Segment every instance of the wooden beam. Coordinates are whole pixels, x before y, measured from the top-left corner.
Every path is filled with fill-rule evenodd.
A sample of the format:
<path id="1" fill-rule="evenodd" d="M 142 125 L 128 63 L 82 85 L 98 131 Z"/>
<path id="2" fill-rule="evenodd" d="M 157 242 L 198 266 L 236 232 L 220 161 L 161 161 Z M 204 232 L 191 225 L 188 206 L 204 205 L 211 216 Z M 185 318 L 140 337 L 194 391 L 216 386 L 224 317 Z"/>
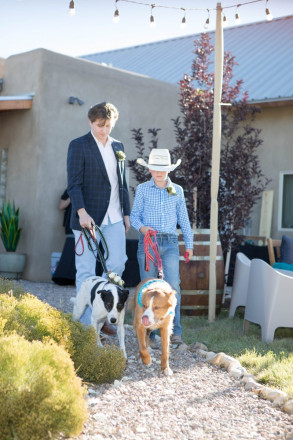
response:
<path id="1" fill-rule="evenodd" d="M 10 100 L 4 100 L 0 99 L 0 111 L 14 110 L 18 110 L 31 109 L 32 107 L 32 99 L 17 99 L 13 100 L 9 99 Z"/>

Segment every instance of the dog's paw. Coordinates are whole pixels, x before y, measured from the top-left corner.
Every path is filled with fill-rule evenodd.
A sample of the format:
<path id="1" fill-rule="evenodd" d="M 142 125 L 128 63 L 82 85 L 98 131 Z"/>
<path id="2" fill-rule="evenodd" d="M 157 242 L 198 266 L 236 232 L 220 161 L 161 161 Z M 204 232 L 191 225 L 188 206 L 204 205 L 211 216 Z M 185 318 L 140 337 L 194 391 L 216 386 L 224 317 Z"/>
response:
<path id="1" fill-rule="evenodd" d="M 140 360 L 146 367 L 150 367 L 152 364 L 152 360 L 150 356 L 148 356 L 144 357 L 140 356 Z"/>
<path id="2" fill-rule="evenodd" d="M 105 348 L 104 347 L 100 339 L 99 339 L 97 343 L 97 346 L 101 348 Z"/>
<path id="3" fill-rule="evenodd" d="M 168 367 L 169 368 L 164 368 L 166 369 L 162 370 L 163 375 L 166 376 L 171 376 L 173 375 L 173 371 Z"/>

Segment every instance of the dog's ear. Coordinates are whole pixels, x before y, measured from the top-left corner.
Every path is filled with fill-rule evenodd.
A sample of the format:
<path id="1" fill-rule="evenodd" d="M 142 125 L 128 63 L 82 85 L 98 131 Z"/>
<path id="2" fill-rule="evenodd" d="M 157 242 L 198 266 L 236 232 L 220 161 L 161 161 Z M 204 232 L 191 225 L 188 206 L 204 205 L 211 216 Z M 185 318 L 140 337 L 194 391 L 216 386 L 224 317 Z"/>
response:
<path id="1" fill-rule="evenodd" d="M 177 291 L 173 289 L 170 291 L 164 291 L 165 295 L 170 298 L 171 296 L 172 298 L 172 296 L 177 294 Z"/>
<path id="2" fill-rule="evenodd" d="M 129 290 L 123 289 L 119 289 L 119 299 L 122 300 L 120 301 L 124 303 L 128 298 L 129 294 Z"/>
<path id="3" fill-rule="evenodd" d="M 175 307 L 177 302 L 176 295 L 176 290 L 172 289 L 171 291 L 167 292 L 164 293 L 167 295 L 168 299 L 168 303 L 170 306 L 174 306 Z"/>
<path id="4" fill-rule="evenodd" d="M 98 292 L 101 296 L 102 301 L 103 299 L 103 302 L 105 302 L 109 291 L 105 290 L 101 290 Z"/>

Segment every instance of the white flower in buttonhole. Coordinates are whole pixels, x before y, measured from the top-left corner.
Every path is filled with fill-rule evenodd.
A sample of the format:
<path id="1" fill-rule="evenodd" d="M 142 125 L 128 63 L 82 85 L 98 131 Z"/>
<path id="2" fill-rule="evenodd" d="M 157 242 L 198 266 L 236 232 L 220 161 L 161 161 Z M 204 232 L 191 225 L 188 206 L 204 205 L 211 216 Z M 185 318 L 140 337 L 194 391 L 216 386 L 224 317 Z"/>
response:
<path id="1" fill-rule="evenodd" d="M 126 155 L 123 151 L 119 150 L 120 151 L 116 151 L 116 155 L 118 159 L 119 162 L 124 161 L 126 159 Z"/>
<path id="2" fill-rule="evenodd" d="M 169 196 L 171 195 L 175 195 L 177 194 L 175 189 L 173 185 L 167 187 L 167 191 Z"/>

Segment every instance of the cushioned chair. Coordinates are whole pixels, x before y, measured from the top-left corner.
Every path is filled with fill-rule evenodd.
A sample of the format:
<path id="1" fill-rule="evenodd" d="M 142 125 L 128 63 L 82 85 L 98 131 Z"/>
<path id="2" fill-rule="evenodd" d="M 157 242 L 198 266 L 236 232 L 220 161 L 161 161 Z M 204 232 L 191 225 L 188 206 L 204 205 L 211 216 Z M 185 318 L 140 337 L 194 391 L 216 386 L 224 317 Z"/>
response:
<path id="1" fill-rule="evenodd" d="M 263 342 L 273 342 L 275 330 L 279 327 L 293 327 L 293 274 L 289 271 L 283 271 L 275 269 L 261 259 L 252 259 L 250 267 L 250 271 L 244 319 L 244 332 L 248 331 L 249 323 L 252 322 L 260 325 L 262 338 Z"/>
<path id="2" fill-rule="evenodd" d="M 246 301 L 248 285 L 250 268 L 251 260 L 247 256 L 240 252 L 238 252 L 236 256 L 236 260 L 235 267 L 233 283 L 232 289 L 230 306 L 229 313 L 229 317 L 233 319 L 237 307 L 242 306 L 246 306 Z"/>

